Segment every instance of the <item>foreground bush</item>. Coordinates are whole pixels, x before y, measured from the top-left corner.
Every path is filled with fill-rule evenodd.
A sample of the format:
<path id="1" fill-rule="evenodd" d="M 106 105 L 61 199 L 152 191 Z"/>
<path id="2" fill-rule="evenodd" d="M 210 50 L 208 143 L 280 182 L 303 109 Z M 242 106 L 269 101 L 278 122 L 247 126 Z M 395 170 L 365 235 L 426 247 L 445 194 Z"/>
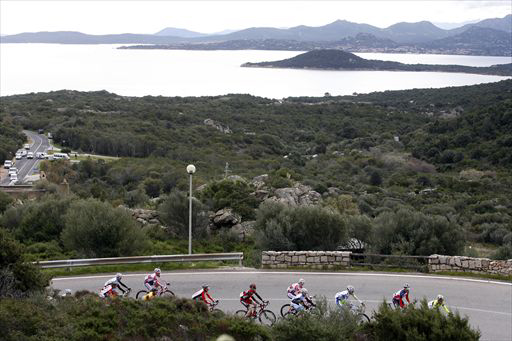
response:
<path id="1" fill-rule="evenodd" d="M 171 299 L 157 298 L 150 302 L 136 301 L 132 299 L 118 299 L 110 303 L 102 301 L 94 294 L 86 293 L 79 298 L 73 297 L 57 298 L 50 300 L 43 297 L 21 300 L 7 299 L 0 301 L 0 325 L 6 341 L 23 340 L 82 340 L 86 341 L 105 340 L 210 340 L 222 334 L 232 335 L 236 340 L 269 340 L 268 330 L 260 325 L 238 319 L 228 315 L 215 317 L 208 312 L 205 305 L 184 299 Z"/>
<path id="2" fill-rule="evenodd" d="M 403 340 L 420 341 L 433 341 L 462 340 L 466 341 L 477 340 L 480 338 L 480 332 L 471 328 L 468 319 L 460 317 L 458 313 L 446 315 L 439 310 L 435 309 L 429 309 L 424 299 L 418 307 L 411 305 L 404 311 L 391 309 L 386 303 L 381 304 L 378 311 L 373 315 L 373 319 L 367 324 L 363 326 L 363 331 L 368 340 L 383 341 L 392 340 L 399 341 Z"/>

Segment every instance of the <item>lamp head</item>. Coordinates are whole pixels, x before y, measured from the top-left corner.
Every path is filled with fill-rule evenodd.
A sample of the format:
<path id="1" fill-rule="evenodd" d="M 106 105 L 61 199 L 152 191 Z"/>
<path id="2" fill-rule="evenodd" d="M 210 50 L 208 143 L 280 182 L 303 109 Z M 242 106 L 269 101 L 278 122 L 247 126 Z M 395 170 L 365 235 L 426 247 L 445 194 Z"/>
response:
<path id="1" fill-rule="evenodd" d="M 187 173 L 192 175 L 193 174 L 196 172 L 196 167 L 193 165 L 191 164 L 186 167 Z"/>

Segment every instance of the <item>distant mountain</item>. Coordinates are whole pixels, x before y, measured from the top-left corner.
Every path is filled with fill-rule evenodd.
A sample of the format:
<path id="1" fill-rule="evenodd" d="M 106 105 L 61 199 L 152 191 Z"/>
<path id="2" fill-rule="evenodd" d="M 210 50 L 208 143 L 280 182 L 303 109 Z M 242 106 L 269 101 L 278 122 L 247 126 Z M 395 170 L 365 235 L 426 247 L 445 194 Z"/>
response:
<path id="1" fill-rule="evenodd" d="M 473 26 L 459 34 L 445 38 L 421 44 L 421 47 L 429 50 L 436 49 L 441 53 L 444 51 L 448 51 L 458 50 L 467 54 L 494 55 L 512 56 L 512 39 L 511 34 L 504 31 L 477 26 Z"/>
<path id="2" fill-rule="evenodd" d="M 457 65 L 439 65 L 417 64 L 405 64 L 397 62 L 364 59 L 351 53 L 338 50 L 316 50 L 301 54 L 291 58 L 278 61 L 255 63 L 244 63 L 242 67 L 290 68 L 307 69 L 349 70 L 390 71 L 438 72 L 451 72 L 480 74 L 512 76 L 512 64 L 505 64 L 488 67 L 473 67 Z"/>
<path id="3" fill-rule="evenodd" d="M 383 30 L 380 34 L 382 36 L 386 36 L 396 42 L 401 43 L 412 43 L 410 42 L 419 43 L 443 38 L 449 35 L 449 31 L 440 28 L 427 21 L 422 21 L 415 23 L 408 23 L 404 22 L 395 24 Z"/>
<path id="4" fill-rule="evenodd" d="M 68 31 L 60 31 L 56 32 L 47 32 L 23 33 L 14 35 L 4 36 L 0 38 L 0 43 L 47 43 L 70 44 L 134 44 L 138 43 L 149 44 L 162 44 L 178 42 L 183 40 L 184 38 L 165 36 L 160 36 L 140 34 L 124 34 L 102 35 L 90 35 L 78 32 Z"/>
<path id="5" fill-rule="evenodd" d="M 154 34 L 154 35 L 161 36 L 169 36 L 185 38 L 194 38 L 207 36 L 208 34 L 201 33 L 179 28 L 168 27 L 164 29 Z"/>
<path id="6" fill-rule="evenodd" d="M 500 18 L 486 19 L 474 24 L 475 26 L 489 28 L 497 30 L 500 30 L 508 32 L 512 32 L 512 14 L 511 16 L 510 14 L 503 18 Z"/>

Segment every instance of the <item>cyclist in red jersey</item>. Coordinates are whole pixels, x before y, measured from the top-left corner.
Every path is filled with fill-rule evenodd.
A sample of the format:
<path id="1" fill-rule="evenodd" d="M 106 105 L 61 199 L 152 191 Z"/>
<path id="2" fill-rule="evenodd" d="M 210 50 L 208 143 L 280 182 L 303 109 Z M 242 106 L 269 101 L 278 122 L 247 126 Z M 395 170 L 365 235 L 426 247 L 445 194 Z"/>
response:
<path id="1" fill-rule="evenodd" d="M 256 291 L 256 284 L 252 283 L 250 286 L 249 290 L 245 291 L 240 294 L 240 303 L 245 307 L 248 309 L 246 315 L 246 317 L 254 316 L 256 313 L 257 306 L 260 302 L 256 299 L 256 297 L 260 300 L 262 305 L 265 301 L 262 298 Z"/>
<path id="2" fill-rule="evenodd" d="M 202 288 L 202 289 L 196 292 L 192 295 L 192 299 L 196 300 L 197 301 L 201 301 L 208 305 L 211 305 L 217 301 L 212 298 L 209 293 L 209 286 L 203 283 Z"/>

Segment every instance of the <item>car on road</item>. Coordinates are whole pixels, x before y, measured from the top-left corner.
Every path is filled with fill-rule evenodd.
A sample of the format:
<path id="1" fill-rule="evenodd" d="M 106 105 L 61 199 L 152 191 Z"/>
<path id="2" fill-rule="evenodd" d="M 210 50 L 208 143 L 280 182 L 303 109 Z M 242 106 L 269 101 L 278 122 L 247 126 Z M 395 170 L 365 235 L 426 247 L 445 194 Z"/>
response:
<path id="1" fill-rule="evenodd" d="M 36 158 L 39 159 L 45 159 L 47 155 L 45 154 L 47 153 L 41 152 L 37 152 L 35 155 Z"/>
<path id="2" fill-rule="evenodd" d="M 18 181 L 18 179 L 17 174 L 9 174 L 10 180 L 13 181 Z"/>
<path id="3" fill-rule="evenodd" d="M 12 173 L 17 174 L 18 172 L 17 168 L 15 167 L 10 167 L 8 173 L 10 174 Z"/>
<path id="4" fill-rule="evenodd" d="M 16 153 L 15 158 L 18 160 L 22 159 L 22 153 Z"/>
<path id="5" fill-rule="evenodd" d="M 25 150 L 29 150 L 30 149 L 30 145 L 28 144 L 24 144 L 24 148 Z"/>
<path id="6" fill-rule="evenodd" d="M 34 153 L 29 151 L 27 154 L 27 159 L 33 159 L 34 157 Z"/>
<path id="7" fill-rule="evenodd" d="M 27 156 L 27 151 L 26 150 L 22 150 L 21 154 L 22 156 L 23 157 Z"/>
<path id="8" fill-rule="evenodd" d="M 6 169 L 10 169 L 8 168 L 12 167 L 12 161 L 10 160 L 5 160 L 4 163 L 4 168 Z"/>
<path id="9" fill-rule="evenodd" d="M 64 153 L 54 153 L 53 155 L 55 159 L 64 159 L 69 160 L 70 158 L 68 154 Z"/>

